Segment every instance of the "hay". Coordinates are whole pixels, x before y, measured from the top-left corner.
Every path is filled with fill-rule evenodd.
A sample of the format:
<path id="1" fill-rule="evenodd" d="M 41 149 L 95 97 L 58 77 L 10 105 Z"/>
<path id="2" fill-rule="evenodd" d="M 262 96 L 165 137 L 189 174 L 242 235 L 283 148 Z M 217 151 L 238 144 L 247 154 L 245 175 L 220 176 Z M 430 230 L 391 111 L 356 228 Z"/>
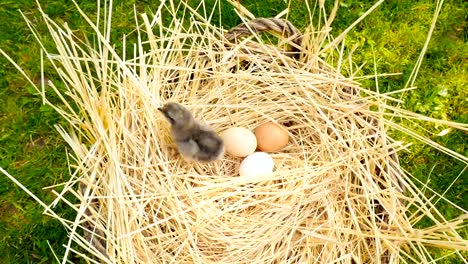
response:
<path id="1" fill-rule="evenodd" d="M 256 34 L 245 38 L 224 38 L 226 31 L 211 24 L 209 18 L 186 6 L 168 2 L 152 17 L 142 14 L 136 32 L 140 41 L 134 47 L 133 54 L 117 51 L 109 41 L 111 12 L 105 14 L 103 31 L 83 13 L 97 35 L 97 44 L 93 46 L 75 36 L 67 26 L 59 26 L 43 14 L 56 45 L 57 55 L 46 53 L 66 87 L 64 91 L 50 81 L 49 86 L 63 99 L 63 107 L 53 106 L 69 122 L 71 129 L 56 127 L 73 151 L 70 155 L 73 174 L 51 205 L 44 205 L 47 213 L 59 219 L 71 233 L 63 264 L 72 252 L 94 263 L 364 263 L 429 262 L 433 260 L 427 248 L 438 247 L 450 249 L 462 259 L 460 251 L 468 249 L 467 242 L 456 231 L 466 223 L 466 215 L 451 221 L 445 220 L 434 205 L 412 182 L 410 175 L 400 169 L 396 153 L 406 147 L 387 136 L 387 129 L 394 128 L 414 136 L 467 163 L 468 159 L 420 136 L 386 118 L 395 116 L 436 122 L 467 131 L 467 125 L 429 119 L 386 104 L 393 96 L 364 89 L 355 81 L 353 67 L 347 67 L 350 78 L 340 73 L 353 59 L 345 53 L 343 37 L 333 38 L 328 32 L 335 10 L 328 16 L 320 5 L 324 26 L 316 29 L 311 25 L 301 37 L 302 46 L 297 46 L 296 35 L 280 37 L 277 45 L 269 44 Z M 267 120 L 285 125 L 290 135 L 290 145 L 283 151 L 271 154 L 275 161 L 275 172 L 271 175 L 253 178 L 236 175 L 240 160 L 227 155 L 218 162 L 207 164 L 187 163 L 178 154 L 170 137 L 167 123 L 156 108 L 169 100 L 184 104 L 198 117 L 220 132 L 232 126 L 242 126 L 252 129 Z M 51 210 L 59 202 L 65 202 L 78 212 L 73 223 L 62 219 Z M 423 216 L 435 222 L 433 227 L 421 230 L 412 227 Z M 185 18 L 174 15 L 170 25 L 163 25 L 162 12 L 186 14 Z M 73 204 L 64 198 L 67 193 L 79 198 L 81 204 Z M 293 56 L 285 50 L 292 47 L 300 51 L 300 57 Z M 248 24 L 240 27 L 251 29 Z"/>

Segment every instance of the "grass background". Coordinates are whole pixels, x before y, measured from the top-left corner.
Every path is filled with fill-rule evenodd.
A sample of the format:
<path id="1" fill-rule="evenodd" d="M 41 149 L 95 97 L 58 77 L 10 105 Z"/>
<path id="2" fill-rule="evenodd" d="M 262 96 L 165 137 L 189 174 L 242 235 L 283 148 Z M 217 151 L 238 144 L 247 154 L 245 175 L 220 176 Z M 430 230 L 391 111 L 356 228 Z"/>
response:
<path id="1" fill-rule="evenodd" d="M 27 82 L 5 58 L 0 57 L 0 165 L 44 201 L 49 202 L 54 198 L 51 193 L 41 188 L 63 182 L 69 177 L 65 155 L 66 145 L 53 128 L 53 124 L 64 122 L 53 110 L 41 104 L 41 99 Z M 468 124 L 468 43 L 467 16 L 468 4 L 462 0 L 452 0 L 445 3 L 417 81 L 418 90 L 405 94 L 403 108 L 434 117 Z M 435 6 L 432 0 L 391 0 L 384 3 L 348 36 L 347 43 L 361 45 L 353 58 L 357 64 L 368 62 L 361 74 L 373 74 L 374 53 L 377 60 L 378 71 L 382 73 L 403 73 L 398 76 L 379 78 L 380 91 L 390 91 L 402 88 L 407 80 L 427 36 Z M 61 245 L 67 243 L 67 234 L 58 222 L 41 214 L 43 210 L 36 202 L 4 176 L 0 176 L 0 263 L 53 263 L 53 256 L 48 248 L 47 240 L 60 255 L 63 251 Z M 34 22 L 47 45 L 53 47 L 35 4 L 30 0 L 1 0 L 0 5 L 0 48 L 6 51 L 36 82 L 40 81 L 40 68 L 39 45 L 35 42 L 18 10 L 19 8 Z M 409 153 L 401 153 L 402 166 L 439 193 L 444 193 L 466 165 L 415 141 Z M 133 4 L 139 12 L 156 10 L 157 1 L 114 1 L 113 41 L 118 43 L 122 34 L 134 29 Z M 92 33 L 69 0 L 41 0 L 42 7 L 55 21 L 68 23 L 70 27 L 86 33 Z M 468 137 L 466 133 L 454 130 L 442 138 L 435 135 L 446 128 L 424 123 L 411 123 L 401 120 L 407 125 L 434 140 L 466 156 Z M 355 20 L 372 5 L 373 1 L 344 0 L 333 25 L 333 34 L 337 35 Z M 253 1 L 240 1 L 258 17 L 272 17 L 287 7 L 285 1 L 273 0 Z M 468 209 L 468 175 L 465 171 L 444 196 L 464 209 Z M 301 29 L 307 24 L 307 12 L 299 0 L 293 0 L 291 5 L 292 11 L 288 19 Z M 240 22 L 229 5 L 224 5 L 222 24 L 227 28 L 236 25 Z M 457 215 L 457 210 L 441 201 L 438 205 L 445 216 L 450 219 Z M 79 5 L 89 14 L 95 14 L 96 1 L 82 0 Z M 71 209 L 59 206 L 56 211 L 71 219 L 75 216 Z M 412 139 L 395 132 L 395 137 L 408 141 Z M 445 254 L 443 250 L 433 250 L 434 255 Z M 371 87 L 376 84 L 367 80 L 364 85 Z M 419 224 L 423 226 L 431 224 L 425 220 Z M 55 77 L 52 73 L 46 73 L 51 80 Z M 452 263 L 450 258 L 441 263 Z M 466 228 L 462 235 L 468 237 Z"/>

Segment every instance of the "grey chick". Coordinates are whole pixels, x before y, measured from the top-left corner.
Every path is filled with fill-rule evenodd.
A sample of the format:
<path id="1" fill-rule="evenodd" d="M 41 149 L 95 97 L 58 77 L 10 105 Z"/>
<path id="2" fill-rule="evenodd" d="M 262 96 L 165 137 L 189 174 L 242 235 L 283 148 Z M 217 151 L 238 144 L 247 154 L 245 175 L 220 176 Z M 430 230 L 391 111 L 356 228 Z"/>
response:
<path id="1" fill-rule="evenodd" d="M 222 154 L 224 150 L 224 144 L 221 138 L 209 127 L 202 124 L 192 116 L 192 115 L 183 105 L 171 102 L 164 105 L 160 108 L 157 109 L 162 112 L 171 125 L 171 132 L 179 151 L 186 159 L 207 162 L 213 161 L 219 158 Z"/>

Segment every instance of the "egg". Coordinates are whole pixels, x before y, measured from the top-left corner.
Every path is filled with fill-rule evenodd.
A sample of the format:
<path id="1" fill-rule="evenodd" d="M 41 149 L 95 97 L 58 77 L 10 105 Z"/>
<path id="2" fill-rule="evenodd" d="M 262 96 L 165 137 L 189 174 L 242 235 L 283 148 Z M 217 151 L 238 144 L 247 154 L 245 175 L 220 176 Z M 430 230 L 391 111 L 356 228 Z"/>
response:
<path id="1" fill-rule="evenodd" d="M 257 141 L 255 136 L 253 132 L 246 128 L 240 127 L 233 127 L 224 131 L 220 135 L 223 139 L 226 152 L 236 157 L 243 157 L 247 156 L 255 151 L 257 147 Z"/>
<path id="2" fill-rule="evenodd" d="M 254 152 L 245 158 L 241 163 L 239 168 L 239 172 L 240 176 L 253 177 L 265 175 L 269 174 L 273 172 L 274 162 L 271 156 L 264 152 Z"/>
<path id="3" fill-rule="evenodd" d="M 272 122 L 268 122 L 258 126 L 255 130 L 255 134 L 259 150 L 267 152 L 271 152 L 278 151 L 285 147 L 288 143 L 288 134 L 286 130 L 278 125 Z"/>

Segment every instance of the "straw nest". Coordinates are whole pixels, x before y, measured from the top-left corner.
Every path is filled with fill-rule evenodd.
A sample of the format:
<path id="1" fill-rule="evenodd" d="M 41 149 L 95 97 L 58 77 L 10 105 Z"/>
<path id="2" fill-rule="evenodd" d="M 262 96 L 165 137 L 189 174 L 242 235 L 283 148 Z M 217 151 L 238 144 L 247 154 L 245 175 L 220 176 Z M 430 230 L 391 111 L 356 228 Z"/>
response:
<path id="1" fill-rule="evenodd" d="M 387 136 L 387 128 L 398 126 L 383 115 L 397 115 L 412 118 L 417 116 L 384 103 L 393 97 L 361 88 L 354 78 L 352 63 L 341 44 L 343 37 L 333 38 L 328 34 L 331 18 L 320 28 L 308 27 L 302 34 L 284 19 L 258 19 L 241 25 L 228 32 L 211 24 L 208 18 L 182 5 L 188 15 L 184 18 L 175 16 L 169 26 L 162 22 L 161 13 L 176 14 L 174 7 L 162 6 L 152 18 L 142 15 L 137 28 L 138 40 L 131 52 L 118 52 L 109 41 L 109 27 L 101 30 L 89 21 L 96 32 L 98 45 L 86 45 L 66 27 L 60 27 L 44 15 L 59 54 L 47 54 L 66 86 L 65 92 L 49 82 L 50 87 L 63 98 L 64 107 L 53 106 L 70 122 L 71 129 L 57 127 L 72 149 L 71 162 L 74 173 L 47 212 L 59 201 L 65 201 L 78 212 L 73 223 L 61 220 L 71 233 L 65 260 L 72 251 L 93 262 L 116 263 L 395 263 L 404 260 L 425 262 L 432 259 L 426 247 L 433 246 L 454 249 L 454 255 L 467 248 L 466 241 L 456 232 L 465 220 L 446 221 L 412 183 L 400 168 L 396 152 L 404 147 Z M 259 177 L 239 177 L 238 170 L 240 159 L 227 155 L 217 162 L 206 164 L 184 162 L 170 137 L 168 124 L 156 109 L 167 101 L 179 102 L 219 132 L 235 125 L 251 129 L 268 120 L 287 127 L 291 143 L 283 150 L 272 154 L 276 168 L 273 174 Z M 412 227 L 423 216 L 434 220 L 434 227 L 422 230 Z M 265 41 L 260 31 L 272 31 L 279 34 L 277 43 Z M 68 192 L 79 198 L 80 203 L 74 206 L 63 197 Z M 243 16 L 252 19 L 247 10 L 237 6 Z M 342 74 L 345 67 L 349 74 Z"/>

